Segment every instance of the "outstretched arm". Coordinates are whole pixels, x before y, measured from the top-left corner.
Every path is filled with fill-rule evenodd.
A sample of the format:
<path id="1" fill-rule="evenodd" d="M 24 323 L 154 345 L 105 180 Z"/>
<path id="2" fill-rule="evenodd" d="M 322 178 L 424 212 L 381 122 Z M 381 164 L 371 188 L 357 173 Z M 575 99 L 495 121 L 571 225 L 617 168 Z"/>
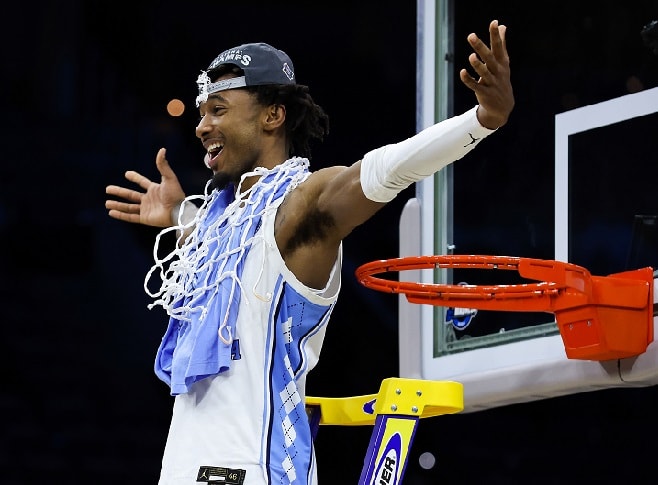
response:
<path id="1" fill-rule="evenodd" d="M 160 227 L 169 227 L 175 224 L 177 216 L 176 212 L 181 202 L 185 198 L 185 194 L 175 174 L 165 157 L 167 151 L 162 147 L 158 152 L 156 158 L 156 166 L 161 176 L 160 183 L 154 182 L 135 171 L 129 171 L 125 173 L 125 178 L 141 187 L 144 191 L 135 190 L 123 187 L 112 185 L 106 187 L 106 194 L 123 199 L 123 202 L 109 199 L 105 203 L 109 216 L 122 221 Z"/>
<path id="2" fill-rule="evenodd" d="M 310 244 L 286 255 L 286 263 L 302 282 L 317 287 L 325 282 L 340 243 L 354 228 L 367 220 L 408 186 L 432 175 L 451 163 L 462 158 L 490 134 L 506 123 L 514 106 L 514 99 L 510 77 L 509 60 L 505 39 L 506 28 L 494 20 L 489 24 L 490 48 L 473 33 L 466 38 L 474 51 L 469 57 L 469 63 L 477 74 L 477 78 L 470 75 L 466 69 L 460 72 L 461 81 L 476 94 L 477 103 L 465 113 L 439 122 L 403 141 L 378 148 L 365 154 L 362 160 L 348 167 L 333 167 L 315 172 L 291 194 L 287 206 L 280 207 L 277 217 L 279 221 L 277 236 L 279 247 L 285 248 L 310 211 L 327 215 L 331 223 L 324 232 L 321 243 Z"/>
<path id="3" fill-rule="evenodd" d="M 469 57 L 469 62 L 480 78 L 475 79 L 464 68 L 460 73 L 460 78 L 475 94 L 478 105 L 465 113 L 442 121 L 399 143 L 385 146 L 371 151 L 364 156 L 361 166 L 360 175 L 363 194 L 370 200 L 382 203 L 390 202 L 404 188 L 429 176 L 455 161 L 460 159 L 473 149 L 481 140 L 506 123 L 515 103 L 510 78 L 509 59 L 504 37 L 507 29 L 495 20 L 489 26 L 491 49 L 475 35 L 471 33 L 467 39 L 475 51 Z"/>

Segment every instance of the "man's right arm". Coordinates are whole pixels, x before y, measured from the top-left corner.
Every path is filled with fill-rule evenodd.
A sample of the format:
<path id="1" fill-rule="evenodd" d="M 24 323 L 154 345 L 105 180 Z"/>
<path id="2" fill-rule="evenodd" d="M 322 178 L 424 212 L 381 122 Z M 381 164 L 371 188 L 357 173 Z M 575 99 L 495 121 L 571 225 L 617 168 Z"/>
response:
<path id="1" fill-rule="evenodd" d="M 160 184 L 136 172 L 132 171 L 126 172 L 125 176 L 127 180 L 139 186 L 143 191 L 112 185 L 106 187 L 106 194 L 123 199 L 123 201 L 108 199 L 105 203 L 109 216 L 119 220 L 158 227 L 170 227 L 176 223 L 172 216 L 176 207 L 185 199 L 185 194 L 176 176 L 165 157 L 166 152 L 164 148 L 158 151 L 156 158 L 156 166 L 161 176 Z M 183 212 L 188 213 L 188 208 Z"/>

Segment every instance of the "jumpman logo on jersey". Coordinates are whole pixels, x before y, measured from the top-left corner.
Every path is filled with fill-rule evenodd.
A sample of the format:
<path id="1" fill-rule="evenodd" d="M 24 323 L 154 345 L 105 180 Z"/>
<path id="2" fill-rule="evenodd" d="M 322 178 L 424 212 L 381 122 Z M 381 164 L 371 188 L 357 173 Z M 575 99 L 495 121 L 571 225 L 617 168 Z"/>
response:
<path id="1" fill-rule="evenodd" d="M 467 144 L 463 146 L 466 147 L 468 147 L 467 146 L 476 144 L 480 139 L 481 138 L 476 138 L 470 133 L 468 133 L 471 138 L 471 141 Z"/>
<path id="2" fill-rule="evenodd" d="M 198 471 L 196 482 L 204 482 L 209 484 L 234 485 L 243 485 L 246 473 L 246 470 L 242 469 L 234 469 L 222 467 L 208 466 L 201 466 Z"/>

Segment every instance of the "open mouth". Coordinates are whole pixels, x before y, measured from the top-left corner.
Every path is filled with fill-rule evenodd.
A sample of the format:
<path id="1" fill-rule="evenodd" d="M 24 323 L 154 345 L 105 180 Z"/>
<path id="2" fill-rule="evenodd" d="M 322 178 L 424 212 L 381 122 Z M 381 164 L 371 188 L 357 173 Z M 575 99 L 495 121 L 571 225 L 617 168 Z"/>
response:
<path id="1" fill-rule="evenodd" d="M 207 166 L 212 169 L 217 163 L 213 163 L 216 159 L 223 149 L 223 145 L 219 143 L 211 143 L 207 148 L 207 152 L 205 160 Z"/>
<path id="2" fill-rule="evenodd" d="M 218 143 L 214 143 L 210 145 L 209 145 L 207 149 L 207 151 L 209 155 L 211 160 L 217 157 L 218 154 L 222 151 L 223 147 L 223 145 Z"/>

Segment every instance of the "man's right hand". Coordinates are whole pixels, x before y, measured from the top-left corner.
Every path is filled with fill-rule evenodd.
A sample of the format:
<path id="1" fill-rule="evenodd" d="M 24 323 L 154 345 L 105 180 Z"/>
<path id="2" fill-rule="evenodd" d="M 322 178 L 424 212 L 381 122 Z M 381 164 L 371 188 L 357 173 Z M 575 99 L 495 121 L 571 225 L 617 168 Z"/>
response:
<path id="1" fill-rule="evenodd" d="M 162 147 L 158 152 L 156 158 L 156 166 L 161 176 L 160 183 L 153 182 L 146 177 L 134 171 L 125 172 L 125 178 L 141 187 L 144 191 L 135 190 L 113 185 L 106 186 L 106 194 L 119 198 L 125 201 L 106 200 L 105 207 L 109 210 L 108 215 L 113 218 L 128 222 L 160 227 L 169 227 L 173 225 L 172 212 L 186 196 L 176 176 L 165 157 L 166 150 Z"/>

